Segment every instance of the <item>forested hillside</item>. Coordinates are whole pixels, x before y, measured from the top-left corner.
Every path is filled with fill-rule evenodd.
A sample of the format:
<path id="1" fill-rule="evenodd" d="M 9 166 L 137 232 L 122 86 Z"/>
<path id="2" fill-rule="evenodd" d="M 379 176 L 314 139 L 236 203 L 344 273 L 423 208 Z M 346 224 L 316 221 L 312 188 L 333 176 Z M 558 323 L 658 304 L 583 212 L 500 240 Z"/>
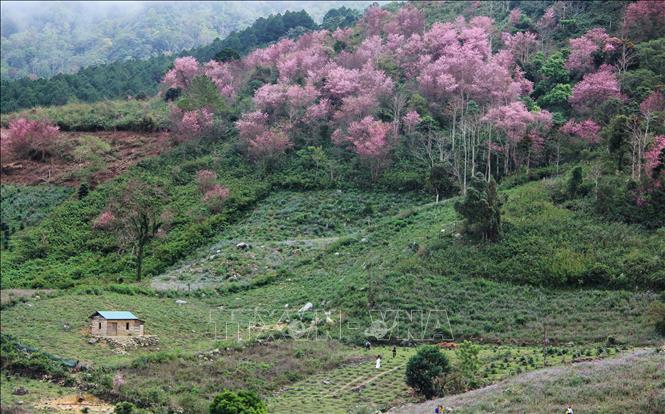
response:
<path id="1" fill-rule="evenodd" d="M 16 79 L 24 77 L 50 77 L 60 73 L 73 73 L 84 67 L 135 59 L 143 60 L 156 55 L 177 53 L 183 50 L 208 44 L 217 38 L 221 38 L 252 24 L 257 18 L 287 11 L 305 10 L 319 23 L 327 10 L 339 6 L 339 2 L 329 1 L 279 1 L 253 1 L 250 7 L 238 1 L 223 2 L 109 2 L 98 4 L 75 2 L 2 2 L 2 79 Z M 365 7 L 371 3 L 367 1 L 345 2 L 345 6 L 353 9 Z"/>
<path id="2" fill-rule="evenodd" d="M 167 158 L 142 163 L 129 176 L 162 188 L 181 189 L 186 193 L 159 193 L 159 211 L 177 215 L 150 256 L 152 272 L 158 272 L 189 253 L 190 248 L 200 244 L 212 230 L 258 200 L 274 186 L 302 189 L 325 188 L 345 185 L 380 186 L 390 190 L 430 191 L 439 198 L 468 193 L 478 174 L 500 180 L 519 173 L 530 179 L 571 173 L 567 184 L 560 181 L 549 190 L 551 200 L 572 209 L 592 212 L 605 219 L 657 229 L 663 224 L 662 150 L 664 138 L 661 55 L 646 52 L 662 45 L 662 3 L 634 3 L 624 7 L 583 2 L 509 8 L 503 3 L 458 3 L 451 7 L 436 3 L 419 3 L 389 10 L 371 6 L 356 26 L 310 31 L 294 39 L 287 37 L 242 57 L 228 48 L 208 63 L 193 56 L 179 57 L 161 81 L 161 98 L 169 101 L 171 141 L 175 157 L 186 155 L 198 169 L 217 171 L 222 182 L 206 188 L 199 208 L 230 200 L 231 215 L 222 207 L 210 207 L 203 228 L 186 208 L 177 213 L 168 206 L 182 204 L 181 196 L 194 203 L 192 189 L 198 173 L 191 167 L 166 174 L 161 167 Z M 116 274 L 132 267 L 131 261 L 115 259 L 115 240 L 94 223 L 93 214 L 115 216 L 110 198 L 131 190 L 133 180 L 124 178 L 75 201 L 18 240 L 12 259 L 4 262 L 3 279 L 22 285 L 43 285 L 19 274 L 48 275 L 54 284 L 61 274 L 71 284 L 71 270 L 63 259 L 73 262 L 82 276 L 110 259 L 103 273 Z M 53 139 L 36 140 L 50 128 L 44 121 L 13 120 L 8 125 L 17 131 L 5 144 L 16 157 L 27 156 L 44 161 L 57 152 Z M 604 280 L 603 284 L 663 286 L 662 272 L 655 271 L 663 257 L 654 256 L 644 271 L 615 283 L 620 267 L 601 267 L 599 258 L 580 265 L 583 273 L 576 277 Z M 294 20 L 313 23 L 305 13 L 272 17 L 272 22 Z M 280 35 L 256 23 L 248 31 L 269 30 L 259 43 Z M 74 257 L 80 252 L 91 252 L 96 259 L 82 262 Z M 257 181 L 244 173 L 246 167 L 258 171 L 264 178 Z M 483 238 L 496 239 L 500 234 L 482 232 Z M 501 277 L 524 281 L 530 277 L 513 275 Z M 235 181 L 243 195 L 227 184 Z M 591 25 L 606 22 L 608 29 Z M 221 165 L 235 165 L 224 172 Z M 61 241 L 43 244 L 54 237 Z M 58 216 L 67 211 L 67 220 Z"/>
<path id="3" fill-rule="evenodd" d="M 370 6 L 360 14 L 346 8 L 330 10 L 319 25 L 304 11 L 266 17 L 222 40 L 172 56 L 104 65 L 45 80 L 3 82 L 2 199 L 2 238 L 1 282 L 12 294 L 3 309 L 3 369 L 15 375 L 3 389 L 3 404 L 17 399 L 5 390 L 22 387 L 39 396 L 85 390 L 126 412 L 215 412 L 226 398 L 256 402 L 258 412 L 382 413 L 399 404 L 472 390 L 540 368 L 544 376 L 572 363 L 608 358 L 607 366 L 626 360 L 628 351 L 644 357 L 649 379 L 630 379 L 631 396 L 643 412 L 662 412 L 657 367 L 664 355 L 645 348 L 662 346 L 665 319 L 665 1 L 468 1 L 394 3 Z M 90 313 L 106 308 L 135 310 L 161 344 L 112 352 L 87 334 Z M 624 413 L 627 401 L 610 389 L 576 376 L 543 401 L 562 411 L 573 386 L 583 406 L 609 413 Z M 92 362 L 87 372 L 69 372 L 47 355 Z M 18 186 L 36 165 L 46 186 Z M 486 393 L 486 412 L 506 402 Z M 413 315 L 443 314 L 432 325 Z M 59 382 L 43 383 L 29 379 L 47 376 Z M 439 347 L 413 348 L 426 341 Z M 107 165 L 123 167 L 104 175 Z M 32 107 L 78 100 L 62 106 Z M 358 347 L 370 339 L 371 350 Z"/>

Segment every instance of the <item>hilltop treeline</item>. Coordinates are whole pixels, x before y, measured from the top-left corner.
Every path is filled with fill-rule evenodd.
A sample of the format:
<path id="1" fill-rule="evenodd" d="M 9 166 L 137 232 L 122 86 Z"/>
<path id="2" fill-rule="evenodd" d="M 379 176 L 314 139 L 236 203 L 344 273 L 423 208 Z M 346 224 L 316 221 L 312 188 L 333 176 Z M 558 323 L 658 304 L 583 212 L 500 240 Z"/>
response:
<path id="1" fill-rule="evenodd" d="M 72 101 L 93 102 L 109 99 L 125 99 L 129 96 L 140 99 L 154 95 L 157 91 L 159 82 L 172 64 L 175 57 L 163 54 L 149 59 L 134 59 L 87 67 L 74 74 L 60 74 L 48 79 L 1 80 L 2 95 L 0 99 L 1 111 L 5 113 L 36 106 L 62 105 Z M 248 28 L 233 32 L 223 40 L 217 39 L 208 45 L 184 51 L 177 56 L 192 56 L 204 61 L 212 59 L 220 52 L 227 49 L 242 55 L 255 48 L 277 40 L 285 36 L 295 37 L 318 26 L 306 11 L 294 12 L 287 12 L 259 18 Z M 322 26 L 333 29 L 339 25 L 351 25 L 360 13 L 346 7 L 330 10 L 324 17 Z"/>

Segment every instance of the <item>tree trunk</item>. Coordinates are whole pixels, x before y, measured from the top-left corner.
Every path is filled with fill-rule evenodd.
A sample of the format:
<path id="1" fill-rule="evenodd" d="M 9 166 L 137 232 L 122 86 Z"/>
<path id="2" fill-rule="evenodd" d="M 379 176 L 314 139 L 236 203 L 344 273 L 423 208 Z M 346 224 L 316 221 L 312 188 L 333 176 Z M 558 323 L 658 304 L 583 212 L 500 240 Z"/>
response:
<path id="1" fill-rule="evenodd" d="M 145 244 L 143 240 L 140 240 L 138 246 L 137 254 L 136 259 L 136 275 L 137 281 L 141 282 L 142 272 L 142 263 L 144 251 L 144 244 Z"/>

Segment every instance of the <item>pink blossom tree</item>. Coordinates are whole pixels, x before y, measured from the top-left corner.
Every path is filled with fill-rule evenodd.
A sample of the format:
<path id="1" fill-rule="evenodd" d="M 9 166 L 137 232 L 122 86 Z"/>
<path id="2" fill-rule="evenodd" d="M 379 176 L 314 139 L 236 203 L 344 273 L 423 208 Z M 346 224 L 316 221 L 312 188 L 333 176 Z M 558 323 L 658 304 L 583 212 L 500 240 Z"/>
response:
<path id="1" fill-rule="evenodd" d="M 521 12 L 522 11 L 518 8 L 513 8 L 510 13 L 508 20 L 510 25 L 514 26 L 520 23 L 522 15 Z"/>
<path id="2" fill-rule="evenodd" d="M 655 137 L 653 142 L 648 150 L 645 154 L 645 162 L 644 167 L 646 176 L 654 186 L 661 186 L 665 179 L 665 135 L 660 135 Z"/>
<path id="3" fill-rule="evenodd" d="M 417 111 L 411 111 L 405 114 L 402 121 L 406 129 L 407 133 L 412 133 L 415 129 L 422 120 Z"/>
<path id="4" fill-rule="evenodd" d="M 17 159 L 33 159 L 39 161 L 45 160 L 52 150 L 59 134 L 59 127 L 51 123 L 47 120 L 32 120 L 25 118 L 18 118 L 9 121 L 6 149 Z"/>
<path id="5" fill-rule="evenodd" d="M 200 74 L 200 70 L 198 62 L 194 57 L 188 56 L 175 59 L 173 68 L 166 73 L 162 81 L 163 84 L 168 88 L 176 88 L 187 89 L 191 84 L 194 77 Z"/>
<path id="6" fill-rule="evenodd" d="M 613 66 L 604 65 L 596 72 L 585 75 L 581 81 L 574 86 L 569 101 L 573 108 L 582 114 L 589 114 L 594 108 L 598 108 L 602 103 L 612 98 L 623 99 L 620 89 L 619 83 L 614 72 Z"/>
<path id="7" fill-rule="evenodd" d="M 622 42 L 618 39 L 610 36 L 601 28 L 595 28 L 590 30 L 581 37 L 569 40 L 571 52 L 566 62 L 566 68 L 570 70 L 576 70 L 584 73 L 594 69 L 594 57 L 597 52 L 610 52 L 616 49 Z"/>
<path id="8" fill-rule="evenodd" d="M 408 5 L 401 7 L 393 17 L 389 23 L 385 25 L 386 32 L 396 34 L 398 33 L 408 37 L 409 36 L 416 33 L 422 33 L 424 26 L 425 18 L 421 11 L 412 5 Z"/>
<path id="9" fill-rule="evenodd" d="M 337 130 L 333 136 L 333 140 L 336 144 L 340 145 L 346 142 L 350 143 L 353 149 L 359 156 L 367 158 L 379 158 L 385 156 L 390 148 L 390 142 L 388 136 L 391 129 L 390 124 L 375 119 L 370 116 L 368 116 L 359 121 L 356 121 L 350 124 L 346 135 Z"/>
<path id="10" fill-rule="evenodd" d="M 292 142 L 289 139 L 284 127 L 277 126 L 272 129 L 264 132 L 248 140 L 247 145 L 249 156 L 256 161 L 270 162 L 273 161 L 287 150 L 293 146 Z"/>
<path id="11" fill-rule="evenodd" d="M 387 11 L 378 6 L 374 5 L 367 8 L 360 22 L 360 26 L 363 27 L 367 34 L 367 36 L 379 35 L 382 33 L 384 25 L 391 14 Z"/>
<path id="12" fill-rule="evenodd" d="M 538 49 L 538 38 L 536 34 L 531 32 L 518 32 L 512 35 L 508 33 L 502 33 L 502 39 L 504 44 L 511 52 L 516 60 L 522 65 L 528 62 L 531 55 Z"/>
<path id="13" fill-rule="evenodd" d="M 630 4 L 626 7 L 623 25 L 625 30 L 630 33 L 632 38 L 636 40 L 648 39 L 665 36 L 665 25 L 662 23 L 665 22 L 665 2 L 661 1 L 641 0 Z"/>
<path id="14" fill-rule="evenodd" d="M 204 194 L 212 188 L 215 184 L 217 180 L 217 174 L 213 171 L 204 169 L 197 171 L 196 178 L 197 185 L 201 193 Z"/>
<path id="15" fill-rule="evenodd" d="M 235 84 L 236 80 L 232 68 L 233 63 L 228 62 L 224 63 L 212 60 L 206 64 L 203 71 L 204 75 L 212 80 L 221 95 L 228 99 L 234 99 L 236 91 Z"/>
<path id="16" fill-rule="evenodd" d="M 579 122 L 571 119 L 566 122 L 560 129 L 560 131 L 566 134 L 577 137 L 589 144 L 597 144 L 600 140 L 599 132 L 601 128 L 597 123 L 590 119 L 587 119 Z"/>
<path id="17" fill-rule="evenodd" d="M 240 140 L 245 143 L 266 131 L 269 115 L 260 111 L 255 111 L 253 112 L 245 112 L 238 121 L 236 121 L 235 125 L 238 130 Z"/>
<path id="18" fill-rule="evenodd" d="M 110 229 L 114 222 L 116 218 L 112 211 L 104 211 L 93 221 L 93 228 L 103 230 Z"/>
<path id="19" fill-rule="evenodd" d="M 226 200 L 230 194 L 230 190 L 226 187 L 218 184 L 214 184 L 203 194 L 202 200 L 210 212 L 215 213 L 220 212 Z"/>
<path id="20" fill-rule="evenodd" d="M 175 143 L 180 143 L 188 141 L 192 139 L 200 137 L 212 130 L 214 119 L 212 112 L 205 108 L 189 111 L 183 111 L 176 107 L 171 107 L 171 116 L 173 127 L 172 136 Z"/>
<path id="21" fill-rule="evenodd" d="M 557 22 L 556 13 L 553 7 L 549 6 L 546 10 L 542 17 L 538 22 L 538 26 L 540 30 L 546 33 L 550 32 L 557 26 Z"/>

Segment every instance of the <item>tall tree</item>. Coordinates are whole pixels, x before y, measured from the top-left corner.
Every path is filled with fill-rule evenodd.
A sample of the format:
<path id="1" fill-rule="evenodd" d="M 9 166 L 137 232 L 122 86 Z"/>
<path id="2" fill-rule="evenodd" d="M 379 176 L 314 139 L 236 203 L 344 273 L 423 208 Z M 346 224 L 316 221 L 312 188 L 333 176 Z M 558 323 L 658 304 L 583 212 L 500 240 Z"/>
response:
<path id="1" fill-rule="evenodd" d="M 163 205 L 166 199 L 166 195 L 162 188 L 138 179 L 133 179 L 126 184 L 120 193 L 111 198 L 107 206 L 94 223 L 94 227 L 112 232 L 116 235 L 119 246 L 131 248 L 134 252 L 136 264 L 136 279 L 140 282 L 142 275 L 142 267 L 145 248 L 148 243 L 157 233 L 160 229 L 164 230 L 168 225 L 168 214 L 164 214 Z"/>
<path id="2" fill-rule="evenodd" d="M 501 232 L 501 202 L 498 196 L 496 182 L 492 179 L 488 182 L 480 172 L 472 179 L 464 200 L 455 204 L 455 208 L 460 215 L 464 217 L 465 221 L 465 231 L 470 235 L 490 241 L 496 241 L 500 238 Z"/>

